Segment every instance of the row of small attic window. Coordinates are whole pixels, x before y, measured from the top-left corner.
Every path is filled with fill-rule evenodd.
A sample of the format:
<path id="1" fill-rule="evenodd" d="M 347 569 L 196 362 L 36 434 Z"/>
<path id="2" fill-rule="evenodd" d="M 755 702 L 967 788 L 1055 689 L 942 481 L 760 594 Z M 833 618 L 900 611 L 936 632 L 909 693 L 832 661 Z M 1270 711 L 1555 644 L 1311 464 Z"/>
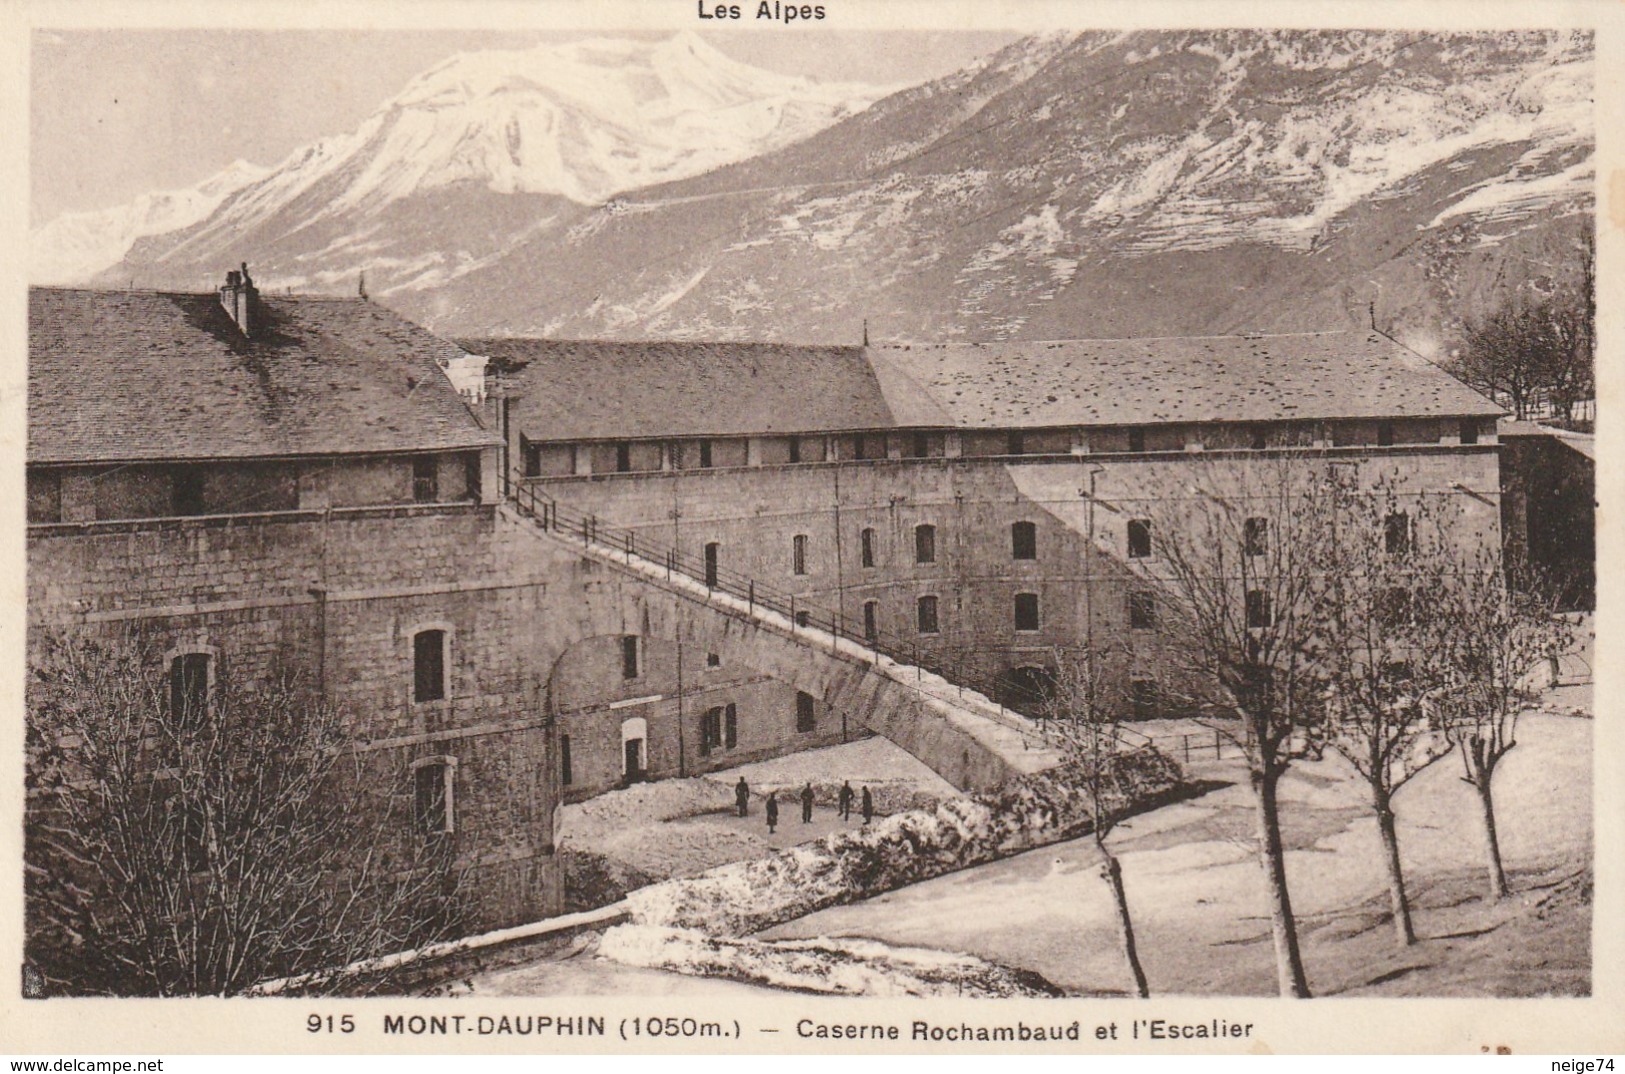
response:
<path id="1" fill-rule="evenodd" d="M 573 473 L 625 473 L 661 471 L 669 460 L 673 469 L 707 469 L 748 465 L 747 438 L 704 438 L 678 441 L 632 440 L 592 444 L 540 444 L 521 436 L 521 453 L 526 477 L 557 476 Z M 1421 421 L 1376 421 L 1374 439 L 1368 442 L 1351 434 L 1353 430 L 1367 428 L 1370 422 L 1331 422 L 1318 431 L 1310 426 L 1259 424 L 1240 426 L 1232 444 L 1219 439 L 1209 446 L 1260 449 L 1282 446 L 1308 446 L 1319 438 L 1335 446 L 1387 446 L 1438 443 L 1437 423 L 1430 419 Z M 840 457 L 856 461 L 887 460 L 894 445 L 900 458 L 943 458 L 947 452 L 946 433 L 916 430 L 911 432 L 845 434 L 834 438 L 841 444 Z M 1069 428 L 967 434 L 981 443 L 966 456 L 1068 455 L 1074 451 L 1073 432 Z M 758 438 L 772 457 L 758 460 L 770 465 L 826 462 L 829 456 L 825 436 L 787 436 Z M 1107 430 L 1113 437 L 1108 452 L 1184 451 L 1186 445 L 1182 433 L 1177 444 L 1148 441 L 1149 427 L 1132 426 Z M 1457 442 L 1470 446 L 1479 443 L 1479 419 L 1461 419 L 1457 424 Z M 580 452 L 588 452 L 591 465 L 584 471 L 579 465 Z M 1423 425 L 1432 433 L 1431 438 L 1417 435 Z"/>

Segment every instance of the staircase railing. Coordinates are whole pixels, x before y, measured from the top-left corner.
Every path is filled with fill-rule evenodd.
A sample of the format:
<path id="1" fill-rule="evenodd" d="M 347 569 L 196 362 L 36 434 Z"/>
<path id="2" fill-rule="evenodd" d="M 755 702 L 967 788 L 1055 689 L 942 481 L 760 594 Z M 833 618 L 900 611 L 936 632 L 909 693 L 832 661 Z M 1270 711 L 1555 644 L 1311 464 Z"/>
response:
<path id="1" fill-rule="evenodd" d="M 856 643 L 869 651 L 876 662 L 882 657 L 915 670 L 918 684 L 928 672 L 944 680 L 962 695 L 968 689 L 985 697 L 997 707 L 1003 722 L 1019 721 L 1010 725 L 1055 744 L 1067 737 L 1052 734 L 1046 719 L 1033 717 L 1020 710 L 1023 705 L 1039 708 L 1049 699 L 1042 691 L 1023 683 L 991 675 L 978 666 L 974 654 L 955 654 L 945 657 L 915 640 L 835 612 L 721 565 L 642 538 L 630 529 L 605 526 L 593 514 L 574 511 L 537 489 L 534 482 L 517 473 L 509 483 L 511 500 L 517 510 L 548 532 L 615 556 L 664 568 L 668 580 L 680 576 L 745 602 L 750 613 L 759 608 L 779 614 L 788 621 L 792 632 L 805 629 Z M 1111 727 L 1120 745 L 1131 750 L 1155 746 L 1153 737 L 1115 723 Z"/>

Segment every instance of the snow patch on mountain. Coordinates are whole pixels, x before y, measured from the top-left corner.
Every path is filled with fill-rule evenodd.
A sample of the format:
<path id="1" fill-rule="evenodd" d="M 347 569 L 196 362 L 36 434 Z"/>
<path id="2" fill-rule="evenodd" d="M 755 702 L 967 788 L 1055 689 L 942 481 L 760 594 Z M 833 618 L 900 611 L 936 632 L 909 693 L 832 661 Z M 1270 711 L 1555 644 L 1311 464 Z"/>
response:
<path id="1" fill-rule="evenodd" d="M 194 191 L 148 196 L 94 221 L 63 217 L 37 232 L 35 279 L 81 280 L 120 261 L 137 238 L 190 229 L 160 255 L 167 261 L 210 261 L 251 235 L 261 244 L 333 228 L 354 233 L 399 202 L 468 184 L 499 194 L 555 195 L 582 204 L 599 204 L 622 191 L 691 177 L 788 145 L 865 108 L 892 87 L 823 82 L 758 69 L 731 59 L 689 31 L 658 41 L 595 39 L 523 49 L 457 54 L 422 74 L 355 129 L 297 149 L 271 170 L 238 164 Z M 341 276 L 365 268 L 350 258 L 327 268 Z M 413 277 L 423 287 L 444 279 L 432 273 Z M 325 244 L 337 252 L 344 235 Z"/>
<path id="2" fill-rule="evenodd" d="M 30 232 L 30 281 L 41 284 L 74 283 L 117 263 L 140 237 L 165 233 L 195 224 L 213 212 L 230 194 L 266 176 L 268 169 L 240 160 L 191 188 L 145 194 L 124 205 L 93 211 L 64 213 Z"/>

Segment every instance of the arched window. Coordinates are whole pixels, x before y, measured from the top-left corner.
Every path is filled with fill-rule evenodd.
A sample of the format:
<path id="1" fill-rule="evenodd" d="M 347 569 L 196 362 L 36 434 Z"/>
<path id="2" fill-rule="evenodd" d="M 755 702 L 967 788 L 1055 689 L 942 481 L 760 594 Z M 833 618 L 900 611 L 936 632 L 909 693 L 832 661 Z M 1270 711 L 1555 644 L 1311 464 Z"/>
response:
<path id="1" fill-rule="evenodd" d="M 1152 553 L 1152 522 L 1148 519 L 1132 519 L 1127 524 L 1128 552 L 1129 558 L 1149 558 Z"/>
<path id="2" fill-rule="evenodd" d="M 930 564 L 936 562 L 936 529 L 934 525 L 928 524 L 922 524 L 915 527 L 915 555 L 917 564 Z"/>
<path id="3" fill-rule="evenodd" d="M 184 725 L 196 723 L 207 713 L 213 688 L 214 670 L 213 655 L 207 651 L 178 652 L 171 658 L 168 675 L 170 714 L 179 723 Z"/>
<path id="4" fill-rule="evenodd" d="M 455 757 L 430 757 L 413 762 L 414 798 L 414 815 L 419 832 L 426 835 L 449 834 L 455 830 L 455 776 L 457 761 Z"/>
<path id="5" fill-rule="evenodd" d="M 816 728 L 816 702 L 814 696 L 801 691 L 796 691 L 796 732 L 801 733 L 812 733 Z"/>
<path id="6" fill-rule="evenodd" d="M 1011 525 L 1012 558 L 1016 560 L 1033 560 L 1037 559 L 1036 544 L 1036 525 L 1029 521 L 1017 521 Z"/>
<path id="7" fill-rule="evenodd" d="M 917 624 L 918 632 L 922 634 L 937 634 L 939 630 L 938 609 L 938 599 L 935 595 L 920 596 L 917 601 Z"/>
<path id="8" fill-rule="evenodd" d="M 1016 593 L 1014 600 L 1014 628 L 1018 631 L 1037 631 L 1039 627 L 1039 599 L 1036 593 Z"/>
<path id="9" fill-rule="evenodd" d="M 444 629 L 424 629 L 413 635 L 413 696 L 415 702 L 439 701 L 446 698 L 447 633 Z"/>

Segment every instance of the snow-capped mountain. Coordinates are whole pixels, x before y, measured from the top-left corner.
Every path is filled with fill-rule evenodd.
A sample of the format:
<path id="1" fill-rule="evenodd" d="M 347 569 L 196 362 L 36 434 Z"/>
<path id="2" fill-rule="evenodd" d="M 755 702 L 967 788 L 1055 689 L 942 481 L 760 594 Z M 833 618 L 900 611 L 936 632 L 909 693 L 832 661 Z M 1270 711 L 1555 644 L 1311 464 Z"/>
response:
<path id="1" fill-rule="evenodd" d="M 87 278 L 120 261 L 139 237 L 169 233 L 193 224 L 210 215 L 228 195 L 267 175 L 268 169 L 239 160 L 193 188 L 142 195 L 128 204 L 97 211 L 65 213 L 31 232 L 30 279 L 41 284 L 71 283 Z"/>
<path id="2" fill-rule="evenodd" d="M 805 141 L 704 176 L 623 195 L 612 208 L 574 212 L 446 287 L 390 296 L 410 314 L 453 332 L 855 341 L 866 317 L 872 336 L 889 339 L 1100 336 L 1317 328 L 1377 319 L 1420 348 L 1442 348 L 1452 325 L 1500 300 L 1509 286 L 1547 287 L 1577 266 L 1593 203 L 1592 42 L 1586 33 L 1451 34 L 1212 31 L 1065 34 L 1025 39 L 953 76 L 897 94 Z"/>
<path id="3" fill-rule="evenodd" d="M 783 146 L 865 107 L 886 90 L 857 84 L 826 84 L 754 68 L 730 59 L 690 32 L 659 41 L 597 39 L 518 50 L 458 54 L 422 74 L 353 131 L 309 145 L 192 217 L 163 229 L 149 228 L 119 273 L 147 284 L 208 279 L 222 263 L 254 259 L 258 278 L 292 286 L 321 286 L 354 279 L 363 268 L 379 287 L 443 281 L 569 203 L 597 205 L 620 191 L 691 176 Z M 54 220 L 39 236 L 49 242 L 62 230 Z"/>

